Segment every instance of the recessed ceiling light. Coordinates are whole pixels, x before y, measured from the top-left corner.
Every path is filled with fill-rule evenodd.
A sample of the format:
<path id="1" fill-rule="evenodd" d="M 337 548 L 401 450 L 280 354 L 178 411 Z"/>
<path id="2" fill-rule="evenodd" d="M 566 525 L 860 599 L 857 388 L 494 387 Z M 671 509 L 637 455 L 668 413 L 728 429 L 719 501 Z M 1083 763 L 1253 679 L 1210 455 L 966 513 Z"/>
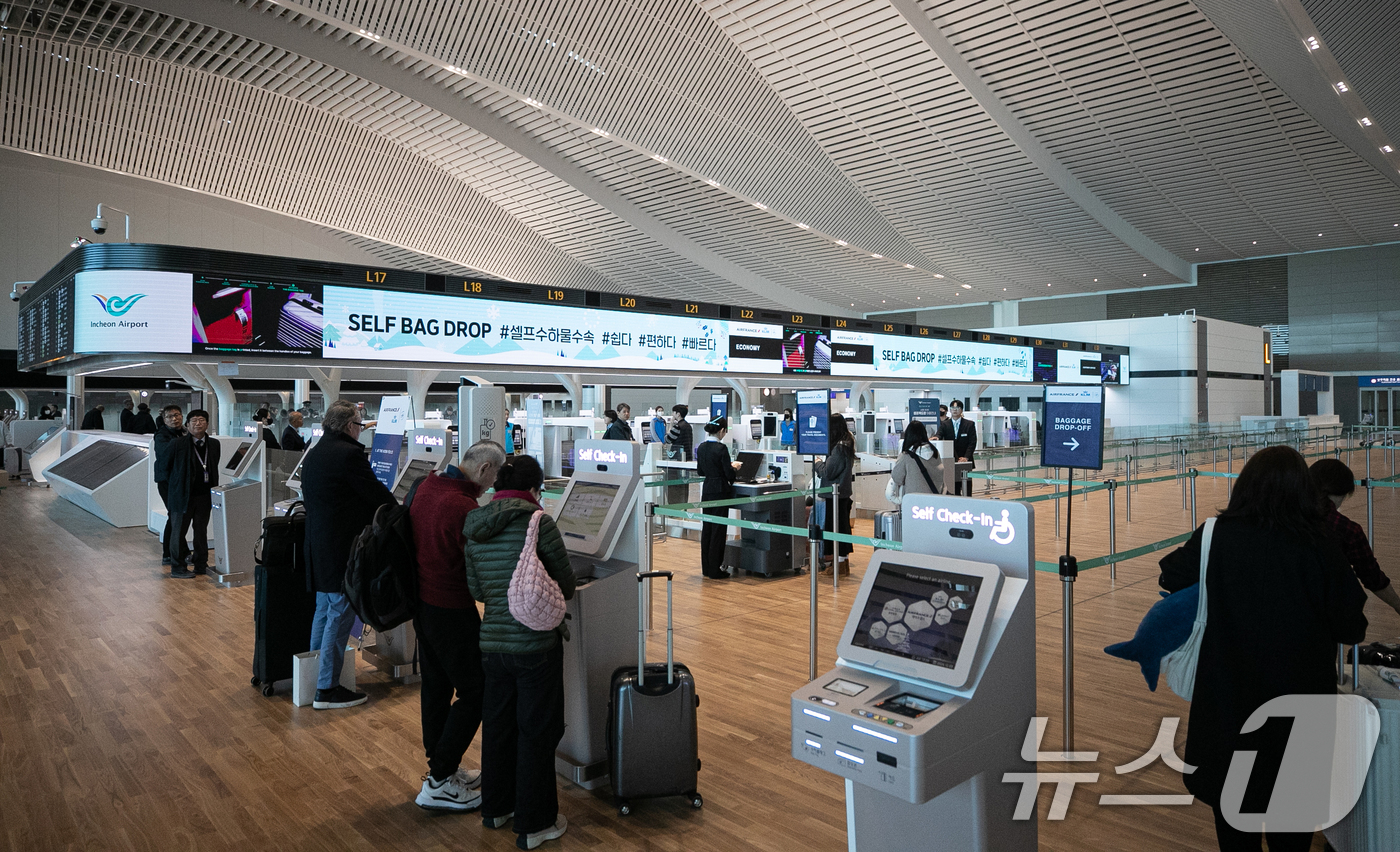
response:
<path id="1" fill-rule="evenodd" d="M 669 162 L 668 158 L 657 154 L 651 154 L 651 158 L 661 163 L 665 164 Z"/>
<path id="2" fill-rule="evenodd" d="M 871 257 L 875 259 L 879 259 L 883 258 L 883 255 L 877 254 L 871 254 Z"/>
<path id="3" fill-rule="evenodd" d="M 912 270 L 915 268 L 912 264 L 904 264 L 904 268 Z"/>
<path id="4" fill-rule="evenodd" d="M 1340 93 L 1345 93 L 1349 91 L 1348 85 L 1344 81 L 1340 81 L 1335 84 L 1336 90 Z"/>
<path id="5" fill-rule="evenodd" d="M 1257 240 L 1256 240 L 1252 242 L 1253 245 L 1257 245 Z"/>
<path id="6" fill-rule="evenodd" d="M 963 289 L 967 289 L 968 290 L 972 289 L 971 285 L 965 284 L 965 283 L 960 285 Z"/>
<path id="7" fill-rule="evenodd" d="M 1320 44 L 1318 40 L 1315 36 L 1310 36 L 1305 39 L 1305 45 L 1309 51 L 1315 51 L 1320 48 Z"/>
<path id="8" fill-rule="evenodd" d="M 754 206 L 758 209 L 765 211 L 769 209 L 767 205 L 760 203 L 755 202 L 753 206 Z"/>
<path id="9" fill-rule="evenodd" d="M 836 240 L 835 243 L 840 246 L 847 246 L 849 245 L 846 241 L 842 240 Z"/>
<path id="10" fill-rule="evenodd" d="M 934 276 L 937 279 L 942 279 L 945 277 L 944 275 L 939 273 L 935 273 Z"/>
<path id="11" fill-rule="evenodd" d="M 710 186 L 718 188 L 719 184 L 713 180 L 707 179 L 706 182 Z"/>
<path id="12" fill-rule="evenodd" d="M 600 128 L 595 127 L 591 129 L 592 133 L 599 135 L 605 138 L 610 138 L 610 134 L 606 131 Z"/>
<path id="13" fill-rule="evenodd" d="M 885 302 L 887 301 L 882 299 L 882 304 L 885 303 L 887 303 Z"/>
<path id="14" fill-rule="evenodd" d="M 1146 273 L 1145 273 L 1141 276 L 1144 277 L 1148 277 Z"/>
<path id="15" fill-rule="evenodd" d="M 1098 279 L 1096 278 L 1093 279 L 1094 282 L 1098 282 Z"/>
<path id="16" fill-rule="evenodd" d="M 542 108 L 543 106 L 542 102 L 532 98 L 527 98 L 522 99 L 524 103 L 535 108 Z"/>
<path id="17" fill-rule="evenodd" d="M 1364 117 L 1359 120 L 1360 125 L 1364 127 L 1368 127 L 1372 126 L 1372 120 L 1368 117 Z"/>
<path id="18" fill-rule="evenodd" d="M 1199 252 L 1199 248 L 1195 248 L 1194 251 Z"/>
<path id="19" fill-rule="evenodd" d="M 1003 291 L 1006 292 L 1007 290 L 1007 288 L 1003 288 Z"/>
<path id="20" fill-rule="evenodd" d="M 1388 145 L 1382 145 L 1381 150 L 1385 153 L 1391 153 L 1393 150 L 1392 146 Z"/>
<path id="21" fill-rule="evenodd" d="M 1047 283 L 1047 287 L 1052 287 L 1053 285 L 1049 283 Z"/>
<path id="22" fill-rule="evenodd" d="M 805 229 L 803 230 L 809 229 L 810 226 L 804 223 L 803 223 L 798 222 L 797 225 L 800 229 Z"/>
<path id="23" fill-rule="evenodd" d="M 1322 237 L 1323 235 L 1320 231 L 1317 235 L 1318 237 Z"/>
<path id="24" fill-rule="evenodd" d="M 360 28 L 357 33 L 362 36 L 370 39 L 378 42 L 381 38 L 381 36 L 365 30 Z"/>
<path id="25" fill-rule="evenodd" d="M 853 307 L 854 307 L 854 303 L 851 303 L 850 306 Z"/>
<path id="26" fill-rule="evenodd" d="M 469 74 L 466 70 L 455 66 L 448 65 L 444 68 L 449 72 L 465 76 Z"/>

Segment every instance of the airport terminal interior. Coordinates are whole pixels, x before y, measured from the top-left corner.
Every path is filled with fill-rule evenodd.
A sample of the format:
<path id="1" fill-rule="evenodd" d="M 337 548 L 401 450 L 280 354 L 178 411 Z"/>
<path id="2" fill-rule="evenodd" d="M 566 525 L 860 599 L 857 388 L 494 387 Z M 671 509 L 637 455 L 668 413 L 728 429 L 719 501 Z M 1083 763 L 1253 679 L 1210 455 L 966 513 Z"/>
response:
<path id="1" fill-rule="evenodd" d="M 1400 139 L 1399 10 L 1364 0 L 1094 2 L 1090 0 L 487 2 L 340 0 L 0 1 L 0 257 L 10 294 L 0 307 L 0 839 L 6 849 L 422 849 L 1148 851 L 1222 849 L 1214 805 L 1187 791 L 1182 762 L 1202 687 L 1149 673 L 1167 651 L 1211 646 L 1210 625 L 1137 663 L 1104 648 L 1153 635 L 1145 616 L 1166 611 L 1162 561 L 1228 505 L 1279 447 L 1342 471 L 1349 551 L 1371 551 L 1382 574 L 1400 572 Z M 564 732 L 553 754 L 562 837 L 486 826 L 477 796 L 465 814 L 431 811 L 423 732 L 424 622 L 357 609 L 339 682 L 368 700 L 341 707 L 318 682 L 308 571 L 297 537 L 319 512 L 317 451 L 354 435 L 354 462 L 402 504 L 425 477 L 455 476 L 467 448 L 486 440 L 542 468 L 541 505 L 558 531 L 577 585 L 562 622 Z M 1400 597 L 1353 559 L 1365 588 L 1365 637 L 1327 639 L 1327 677 L 1371 738 L 1353 763 L 1338 732 L 1330 786 L 1288 815 L 1254 778 L 1239 813 L 1266 828 L 1308 819 L 1315 852 L 1396 852 L 1400 837 Z M 204 488 L 166 412 L 207 418 L 204 509 L 169 507 Z M 1292 743 L 1260 762 L 1298 773 Z M 482 732 L 460 766 L 482 769 Z M 1288 670 L 1268 654 L 1232 665 Z"/>

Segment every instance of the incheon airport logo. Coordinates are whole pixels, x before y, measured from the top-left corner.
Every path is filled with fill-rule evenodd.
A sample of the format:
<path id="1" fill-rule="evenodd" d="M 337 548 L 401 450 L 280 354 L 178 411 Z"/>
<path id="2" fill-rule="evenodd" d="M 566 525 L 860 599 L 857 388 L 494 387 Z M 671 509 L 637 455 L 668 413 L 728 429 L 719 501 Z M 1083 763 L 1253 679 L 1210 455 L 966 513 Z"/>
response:
<path id="1" fill-rule="evenodd" d="M 123 317 L 140 299 L 145 298 L 146 294 L 137 293 L 126 297 L 116 296 L 105 296 L 98 294 L 92 295 L 102 306 L 104 311 L 112 317 Z"/>

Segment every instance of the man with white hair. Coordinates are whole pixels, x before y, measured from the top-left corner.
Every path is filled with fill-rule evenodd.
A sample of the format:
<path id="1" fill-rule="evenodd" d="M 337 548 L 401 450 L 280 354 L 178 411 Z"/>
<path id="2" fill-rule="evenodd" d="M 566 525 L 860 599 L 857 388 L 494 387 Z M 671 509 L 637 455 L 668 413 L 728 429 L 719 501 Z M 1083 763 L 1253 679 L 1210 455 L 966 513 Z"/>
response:
<path id="1" fill-rule="evenodd" d="M 495 441 L 483 440 L 463 450 L 459 466 L 449 466 L 443 474 L 431 473 L 418 482 L 411 493 L 410 514 L 418 563 L 419 606 L 414 621 L 418 642 L 422 681 L 420 693 L 423 740 L 429 768 L 415 802 L 424 809 L 462 812 L 479 808 L 481 771 L 461 769 L 460 763 L 481 724 L 484 677 L 480 639 L 481 620 L 466 581 L 463 531 L 466 515 L 478 507 L 478 498 L 492 485 L 507 456 L 503 447 Z"/>

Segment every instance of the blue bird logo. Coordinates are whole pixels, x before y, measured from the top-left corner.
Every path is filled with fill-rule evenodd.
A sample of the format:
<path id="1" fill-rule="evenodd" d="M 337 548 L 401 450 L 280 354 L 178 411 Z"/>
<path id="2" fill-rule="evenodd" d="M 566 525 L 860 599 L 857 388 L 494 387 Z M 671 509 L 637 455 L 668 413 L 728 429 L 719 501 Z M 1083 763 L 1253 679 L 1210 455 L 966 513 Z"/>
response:
<path id="1" fill-rule="evenodd" d="M 105 312 L 114 317 L 121 317 L 133 307 L 135 303 L 147 295 L 138 293 L 125 297 L 115 296 L 109 297 L 94 293 L 94 298 L 98 300 Z"/>

